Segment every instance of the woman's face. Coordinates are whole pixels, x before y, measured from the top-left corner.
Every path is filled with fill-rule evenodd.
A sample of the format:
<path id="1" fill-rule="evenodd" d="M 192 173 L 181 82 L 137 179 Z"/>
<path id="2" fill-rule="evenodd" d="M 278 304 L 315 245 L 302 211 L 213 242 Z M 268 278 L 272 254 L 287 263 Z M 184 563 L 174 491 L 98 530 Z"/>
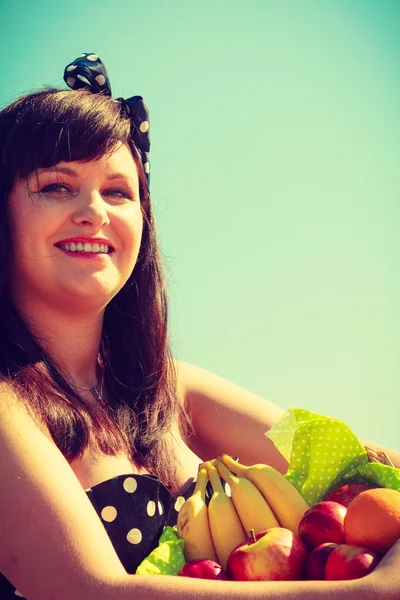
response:
<path id="1" fill-rule="evenodd" d="M 82 309 L 87 305 L 103 308 L 121 289 L 131 274 L 137 260 L 142 236 L 143 220 L 140 203 L 137 168 L 128 146 L 121 143 L 112 154 L 90 162 L 61 162 L 52 168 L 40 169 L 25 180 L 18 180 L 14 186 L 9 199 L 9 215 L 12 244 L 12 256 L 10 274 L 12 296 L 18 302 L 43 304 L 54 303 L 56 308 L 66 304 L 75 309 L 78 301 Z"/>

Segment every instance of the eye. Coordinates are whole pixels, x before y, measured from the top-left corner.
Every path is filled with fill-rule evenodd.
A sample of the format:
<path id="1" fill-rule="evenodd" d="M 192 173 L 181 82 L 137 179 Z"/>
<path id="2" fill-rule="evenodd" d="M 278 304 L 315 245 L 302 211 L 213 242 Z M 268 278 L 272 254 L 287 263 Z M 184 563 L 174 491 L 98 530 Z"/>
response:
<path id="1" fill-rule="evenodd" d="M 113 196 L 119 198 L 125 198 L 131 200 L 133 199 L 133 197 L 131 193 L 130 193 L 126 190 L 118 188 L 113 188 L 105 191 L 104 194 Z"/>
<path id="2" fill-rule="evenodd" d="M 70 188 L 63 184 L 59 183 L 53 183 L 55 184 L 50 184 L 42 188 L 40 191 L 41 194 L 50 195 L 55 196 L 60 198 L 64 198 L 71 192 Z"/>

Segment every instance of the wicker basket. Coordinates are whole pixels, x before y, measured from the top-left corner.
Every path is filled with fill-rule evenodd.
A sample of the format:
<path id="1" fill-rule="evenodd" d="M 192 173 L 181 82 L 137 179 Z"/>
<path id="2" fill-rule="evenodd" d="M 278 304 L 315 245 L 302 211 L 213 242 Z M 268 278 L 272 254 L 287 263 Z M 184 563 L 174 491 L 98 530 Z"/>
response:
<path id="1" fill-rule="evenodd" d="M 365 449 L 367 453 L 369 460 L 369 462 L 376 462 L 389 466 L 394 467 L 394 465 L 386 453 L 382 452 L 378 452 L 367 446 L 364 446 Z"/>

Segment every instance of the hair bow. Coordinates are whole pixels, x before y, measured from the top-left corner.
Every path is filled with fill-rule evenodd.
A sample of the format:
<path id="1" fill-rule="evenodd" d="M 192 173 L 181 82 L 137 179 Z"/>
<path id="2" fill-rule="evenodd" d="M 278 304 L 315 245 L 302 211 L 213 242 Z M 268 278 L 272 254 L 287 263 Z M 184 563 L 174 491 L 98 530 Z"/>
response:
<path id="1" fill-rule="evenodd" d="M 93 53 L 83 53 L 67 66 L 64 71 L 64 80 L 69 87 L 75 90 L 85 88 L 89 89 L 93 93 L 101 93 L 111 97 L 111 87 L 108 75 L 105 67 L 103 63 L 97 55 Z M 131 122 L 131 137 L 139 153 L 141 159 L 148 184 L 149 184 L 149 165 L 148 154 L 150 150 L 150 138 L 149 131 L 150 115 L 149 110 L 145 102 L 141 96 L 134 96 L 128 99 L 118 98 L 115 100 L 121 103 L 121 112 L 127 115 Z"/>

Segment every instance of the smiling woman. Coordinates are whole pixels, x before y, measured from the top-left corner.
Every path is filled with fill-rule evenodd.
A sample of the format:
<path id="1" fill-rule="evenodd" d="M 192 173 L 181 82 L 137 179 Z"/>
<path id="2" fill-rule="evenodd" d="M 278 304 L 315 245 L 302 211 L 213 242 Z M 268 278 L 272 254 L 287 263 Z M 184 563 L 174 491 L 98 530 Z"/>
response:
<path id="1" fill-rule="evenodd" d="M 176 415 L 182 411 L 172 393 L 172 365 L 166 340 L 165 327 L 167 318 L 165 292 L 146 177 L 140 154 L 130 135 L 131 121 L 121 113 L 121 105 L 105 96 L 85 90 L 73 91 L 45 90 L 21 98 L 1 112 L 0 133 L 2 143 L 0 223 L 1 230 L 0 251 L 4 268 L 0 289 L 2 341 L 0 350 L 2 357 L 1 371 L 18 391 L 18 397 L 35 411 L 55 438 L 55 442 L 69 460 L 75 459 L 93 437 L 101 451 L 112 454 L 124 448 L 136 463 L 149 470 L 157 471 L 168 485 L 175 481 L 172 462 L 167 458 L 159 465 L 158 455 L 170 453 L 161 450 L 167 442 L 164 433 L 168 431 Z M 79 394 L 71 382 L 90 388 L 101 379 L 102 387 L 113 397 L 113 417 L 97 410 L 91 394 Z M 103 252 L 95 253 L 66 251 L 60 245 L 98 243 L 103 245 Z"/>
<path id="2" fill-rule="evenodd" d="M 139 564 L 156 546 L 166 525 L 175 526 L 180 505 L 192 494 L 199 464 L 222 453 L 240 456 L 242 463 L 263 462 L 284 473 L 288 463 L 264 434 L 282 415 L 283 409 L 197 367 L 173 360 L 168 345 L 166 292 L 149 191 L 149 117 L 141 96 L 113 101 L 107 75 L 97 55 L 85 53 L 67 67 L 64 78 L 73 91 L 48 89 L 21 97 L 0 113 L 0 465 L 0 599 L 23 597 L 33 600 L 79 600 L 203 598 L 353 598 L 356 593 L 368 598 L 378 584 L 390 594 L 395 590 L 397 573 L 391 561 L 398 558 L 398 544 L 382 566 L 362 582 L 336 582 L 327 588 L 317 582 L 289 582 L 277 585 L 184 581 L 179 577 L 133 577 Z"/>
<path id="3" fill-rule="evenodd" d="M 173 496 L 165 494 L 163 484 L 176 493 L 191 475 L 174 461 L 176 439 L 189 423 L 175 392 L 173 362 L 170 356 L 166 333 L 167 310 L 163 278 L 148 187 L 145 145 L 136 145 L 131 131 L 132 121 L 121 109 L 121 103 L 85 89 L 76 91 L 46 90 L 22 97 L 2 111 L 0 118 L 1 159 L 0 250 L 2 271 L 0 279 L 0 368 L 5 398 L 14 396 L 70 466 L 81 484 L 87 488 L 123 473 L 156 473 L 159 479 L 153 484 L 152 495 L 165 497 L 165 514 Z M 162 519 L 158 519 L 133 559 L 138 563 L 157 542 Z M 13 549 L 19 557 L 15 522 L 5 556 L 1 556 L 1 572 Z M 19 502 L 8 484 L 5 502 L 11 509 Z M 12 568 L 8 576 L 24 589 Z M 19 429 L 23 428 L 23 416 L 18 412 Z M 33 452 L 30 444 L 25 456 Z"/>

